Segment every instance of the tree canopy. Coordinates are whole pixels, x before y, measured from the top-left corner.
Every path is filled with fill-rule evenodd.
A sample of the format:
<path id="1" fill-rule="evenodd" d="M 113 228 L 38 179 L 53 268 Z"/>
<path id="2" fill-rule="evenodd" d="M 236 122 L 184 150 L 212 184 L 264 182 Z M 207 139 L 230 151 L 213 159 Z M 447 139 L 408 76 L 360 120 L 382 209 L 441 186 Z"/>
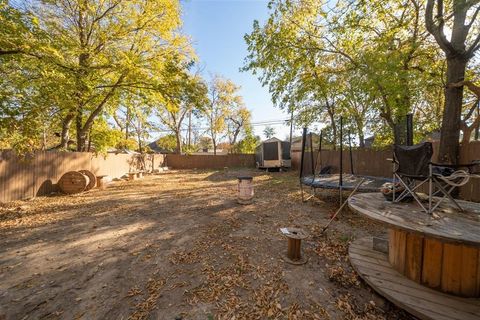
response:
<path id="1" fill-rule="evenodd" d="M 429 133 L 440 129 L 444 112 L 444 92 L 446 71 L 444 54 L 428 30 L 427 2 L 420 0 L 370 0 L 355 2 L 344 0 L 332 1 L 312 0 L 307 1 L 287 0 L 278 0 L 269 2 L 271 13 L 269 18 L 262 26 L 257 20 L 253 24 L 253 32 L 244 36 L 249 52 L 242 70 L 253 72 L 270 91 L 277 107 L 294 111 L 296 124 L 305 126 L 317 121 L 325 122 L 334 143 L 338 139 L 337 126 L 340 115 L 347 121 L 359 139 L 359 145 L 363 147 L 365 134 L 375 134 L 375 142 L 380 145 L 385 145 L 401 139 L 401 127 L 407 113 L 414 113 L 417 138 L 424 137 Z M 470 2 L 468 14 L 473 24 L 479 9 L 478 1 Z"/>

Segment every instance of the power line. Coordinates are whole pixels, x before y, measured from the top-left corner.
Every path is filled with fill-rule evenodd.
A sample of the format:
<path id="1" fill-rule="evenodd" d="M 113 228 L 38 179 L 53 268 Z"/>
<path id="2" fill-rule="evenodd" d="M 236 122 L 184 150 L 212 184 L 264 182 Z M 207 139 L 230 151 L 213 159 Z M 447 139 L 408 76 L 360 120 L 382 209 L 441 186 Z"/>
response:
<path id="1" fill-rule="evenodd" d="M 288 119 L 279 119 L 275 120 L 266 120 L 255 122 L 251 122 L 250 125 L 255 127 L 256 126 L 278 125 L 286 125 L 286 122 L 290 120 Z M 192 126 L 192 129 L 203 131 L 209 130 L 211 128 L 207 127 L 196 127 Z M 160 129 L 156 130 L 153 130 L 153 132 L 171 132 L 174 130 L 168 129 Z M 187 131 L 189 130 L 188 126 L 187 128 L 180 128 L 180 131 Z"/>

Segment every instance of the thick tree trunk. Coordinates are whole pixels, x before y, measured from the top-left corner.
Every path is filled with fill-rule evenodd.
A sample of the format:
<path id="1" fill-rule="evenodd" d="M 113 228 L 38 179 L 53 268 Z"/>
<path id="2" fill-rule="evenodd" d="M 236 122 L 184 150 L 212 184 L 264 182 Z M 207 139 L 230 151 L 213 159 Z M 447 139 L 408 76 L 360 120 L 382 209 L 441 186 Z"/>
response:
<path id="1" fill-rule="evenodd" d="M 69 133 L 70 126 L 73 120 L 74 116 L 75 115 L 69 114 L 68 114 L 62 122 L 62 124 L 61 141 L 59 147 L 59 148 L 64 149 L 66 149 L 68 146 L 68 142 L 70 138 Z"/>
<path id="2" fill-rule="evenodd" d="M 464 80 L 467 62 L 465 59 L 457 58 L 447 58 L 447 86 L 445 89 L 445 109 L 443 115 L 443 120 L 441 130 L 441 136 L 439 154 L 439 161 L 446 163 L 454 164 L 458 162 L 459 148 L 459 137 L 461 121 L 461 116 L 463 97 L 463 86 L 459 87 L 455 87 L 449 86 L 449 84 L 456 83 Z"/>
<path id="3" fill-rule="evenodd" d="M 82 116 L 81 112 L 78 112 L 76 118 L 77 142 L 77 150 L 78 152 L 82 152 L 86 151 L 87 133 L 90 128 L 90 127 L 86 128 L 82 126 Z"/>

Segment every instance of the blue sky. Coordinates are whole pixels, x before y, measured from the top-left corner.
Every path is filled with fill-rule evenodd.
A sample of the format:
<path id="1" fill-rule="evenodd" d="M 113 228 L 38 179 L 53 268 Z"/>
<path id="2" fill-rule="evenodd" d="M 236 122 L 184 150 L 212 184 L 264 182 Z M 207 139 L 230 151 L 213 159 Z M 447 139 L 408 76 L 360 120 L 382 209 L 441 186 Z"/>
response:
<path id="1" fill-rule="evenodd" d="M 262 86 L 255 76 L 248 72 L 240 72 L 239 68 L 243 66 L 243 61 L 247 54 L 247 47 L 243 38 L 244 34 L 251 32 L 254 19 L 264 22 L 268 17 L 267 1 L 261 0 L 187 0 L 182 2 L 183 9 L 184 31 L 192 38 L 193 44 L 203 69 L 204 76 L 208 79 L 210 74 L 218 74 L 230 79 L 242 87 L 241 92 L 247 107 L 252 113 L 252 122 L 257 122 L 271 120 L 287 119 L 288 115 L 273 106 L 268 88 Z M 289 134 L 289 127 L 282 125 L 272 125 L 275 129 L 277 138 L 283 139 Z M 254 126 L 255 133 L 263 137 L 263 126 Z"/>

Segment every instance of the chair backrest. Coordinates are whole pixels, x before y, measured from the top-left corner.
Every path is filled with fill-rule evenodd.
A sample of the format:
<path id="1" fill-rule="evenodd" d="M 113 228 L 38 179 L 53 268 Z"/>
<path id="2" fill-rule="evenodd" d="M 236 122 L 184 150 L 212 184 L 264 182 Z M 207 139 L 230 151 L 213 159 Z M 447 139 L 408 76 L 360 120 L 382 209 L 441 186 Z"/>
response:
<path id="1" fill-rule="evenodd" d="M 398 162 L 398 166 L 396 172 L 401 175 L 405 175 L 413 177 L 428 177 L 429 173 L 429 164 L 431 160 L 433 153 L 433 148 L 431 142 L 426 142 L 412 146 L 394 145 L 394 159 Z"/>

